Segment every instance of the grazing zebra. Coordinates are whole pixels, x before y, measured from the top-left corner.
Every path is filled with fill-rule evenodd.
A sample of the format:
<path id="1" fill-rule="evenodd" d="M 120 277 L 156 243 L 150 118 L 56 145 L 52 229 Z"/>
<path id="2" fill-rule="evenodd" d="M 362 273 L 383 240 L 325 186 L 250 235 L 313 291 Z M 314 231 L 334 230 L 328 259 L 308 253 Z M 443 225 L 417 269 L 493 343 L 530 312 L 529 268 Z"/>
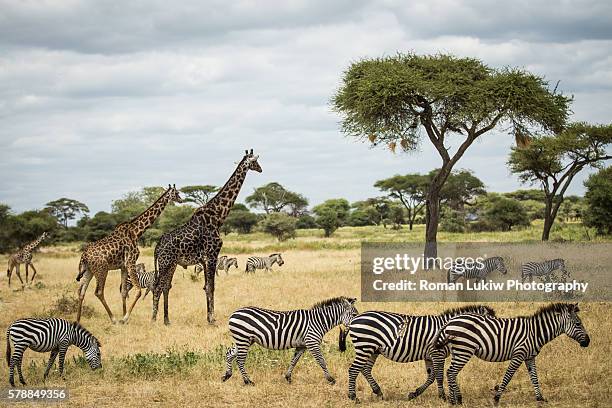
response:
<path id="1" fill-rule="evenodd" d="M 227 370 L 222 380 L 226 382 L 232 375 L 233 360 L 236 359 L 240 371 L 245 384 L 255 385 L 250 379 L 245 369 L 245 363 L 249 347 L 254 343 L 270 349 L 279 350 L 295 348 L 295 352 L 285 376 L 286 380 L 290 383 L 293 369 L 303 354 L 307 350 L 311 353 L 323 371 L 328 382 L 334 385 L 335 379 L 330 375 L 320 347 L 324 335 L 334 327 L 343 324 L 348 328 L 353 317 L 358 313 L 354 305 L 356 298 L 338 297 L 317 303 L 309 309 L 304 310 L 280 311 L 269 310 L 256 307 L 244 307 L 233 312 L 229 319 L 229 328 L 234 340 L 234 345 L 228 349 L 226 354 Z M 345 337 L 341 335 L 340 344 L 341 351 L 345 348 L 344 341 Z"/>
<path id="2" fill-rule="evenodd" d="M 544 401 L 537 376 L 535 358 L 545 344 L 564 333 L 584 347 L 589 345 L 590 339 L 577 313 L 579 309 L 577 304 L 555 303 L 538 310 L 534 315 L 503 319 L 495 317 L 467 314 L 453 318 L 440 330 L 435 343 L 435 347 L 449 347 L 452 357 L 451 364 L 447 372 L 450 399 L 452 403 L 462 403 L 462 398 L 457 382 L 457 375 L 473 355 L 483 360 L 492 362 L 511 361 L 500 385 L 495 387 L 494 401 L 496 406 L 517 369 L 524 363 L 529 373 L 537 401 Z"/>
<path id="3" fill-rule="evenodd" d="M 27 318 L 18 320 L 12 323 L 7 330 L 7 340 L 6 359 L 9 366 L 9 384 L 14 387 L 14 370 L 16 365 L 21 384 L 26 385 L 21 368 L 23 355 L 27 347 L 37 352 L 52 352 L 44 374 L 45 380 L 58 354 L 59 354 L 59 371 L 63 378 L 64 361 L 67 350 L 70 345 L 75 345 L 83 351 L 91 369 L 101 368 L 100 341 L 78 323 L 56 318 L 39 319 L 35 318 Z M 14 349 L 11 353 L 11 341 L 13 341 Z"/>
<path id="4" fill-rule="evenodd" d="M 565 261 L 559 258 L 557 259 L 549 260 L 541 262 L 528 262 L 522 265 L 521 270 L 521 274 L 522 282 L 525 282 L 525 279 L 529 278 L 530 281 L 533 281 L 533 277 L 536 276 L 540 277 L 550 274 L 556 270 L 561 270 L 562 276 L 567 278 L 569 274 L 565 267 Z"/>
<path id="5" fill-rule="evenodd" d="M 156 271 L 151 271 L 147 272 L 143 263 L 135 264 L 136 273 L 139 285 L 142 288 L 147 288 L 143 298 L 146 297 L 149 292 L 153 290 L 155 282 L 157 276 Z M 127 294 L 132 289 L 133 285 L 129 276 L 126 282 Z M 121 284 L 119 289 L 121 293 Z"/>
<path id="6" fill-rule="evenodd" d="M 412 399 L 423 393 L 434 381 L 435 375 L 434 364 L 441 364 L 438 381 L 438 393 L 440 398 L 445 399 L 444 393 L 442 372 L 444 361 L 448 354 L 443 351 L 438 351 L 433 347 L 433 343 L 440 328 L 453 317 L 465 313 L 485 314 L 494 316 L 495 312 L 487 306 L 474 305 L 447 310 L 438 315 L 416 316 L 380 311 L 369 311 L 356 316 L 351 323 L 349 333 L 356 352 L 355 359 L 349 369 L 349 388 L 348 395 L 350 399 L 356 400 L 356 379 L 361 372 L 377 396 L 382 397 L 382 391 L 372 375 L 372 368 L 380 354 L 393 361 L 403 363 L 425 360 L 425 365 L 427 376 L 425 383 L 409 394 L 407 398 Z"/>
<path id="7" fill-rule="evenodd" d="M 227 276 L 228 272 L 229 274 L 229 270 L 233 265 L 237 270 L 238 264 L 237 258 L 234 257 L 230 258 L 226 255 L 224 255 L 220 257 L 219 256 L 217 264 L 216 275 L 219 276 L 219 271 L 224 270 Z M 195 266 L 195 272 L 198 276 L 204 269 L 200 263 Z"/>
<path id="8" fill-rule="evenodd" d="M 246 268 L 245 272 L 252 272 L 254 273 L 256 269 L 264 269 L 267 271 L 272 271 L 272 266 L 275 262 L 281 267 L 284 263 L 280 253 L 274 253 L 267 257 L 257 257 L 253 256 L 248 258 L 246 264 Z"/>
<path id="9" fill-rule="evenodd" d="M 453 265 L 447 272 L 447 283 L 455 283 L 459 278 L 463 277 L 466 279 L 475 279 L 479 281 L 487 277 L 487 275 L 493 271 L 498 270 L 503 274 L 507 274 L 507 270 L 502 257 L 492 257 L 483 260 L 480 264 L 476 263 L 472 267 L 467 267 L 462 264 Z"/>

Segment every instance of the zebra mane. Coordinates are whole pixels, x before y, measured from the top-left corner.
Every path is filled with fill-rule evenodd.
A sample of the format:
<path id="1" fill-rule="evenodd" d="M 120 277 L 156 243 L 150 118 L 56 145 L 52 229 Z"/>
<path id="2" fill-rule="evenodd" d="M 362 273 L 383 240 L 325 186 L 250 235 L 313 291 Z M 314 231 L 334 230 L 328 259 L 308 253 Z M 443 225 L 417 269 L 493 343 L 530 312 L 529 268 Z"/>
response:
<path id="1" fill-rule="evenodd" d="M 338 297 L 336 297 L 321 301 L 313 305 L 310 309 L 312 310 L 326 307 L 335 305 L 340 304 L 346 300 L 348 300 L 346 297 L 342 296 Z"/>
<path id="2" fill-rule="evenodd" d="M 93 338 L 95 340 L 99 347 L 101 346 L 101 342 L 90 332 L 78 322 L 74 321 L 72 325 L 75 330 L 80 332 L 84 334 L 85 336 Z"/>
<path id="3" fill-rule="evenodd" d="M 487 311 L 490 316 L 494 317 L 496 316 L 495 311 L 491 308 L 487 306 L 481 305 L 469 305 L 460 307 L 448 309 L 439 314 L 441 316 L 445 316 L 450 317 L 466 313 L 476 313 L 481 314 L 483 309 Z"/>
<path id="4" fill-rule="evenodd" d="M 565 311 L 570 311 L 570 312 L 575 310 L 576 312 L 579 310 L 577 304 L 566 303 L 562 303 L 552 303 L 546 306 L 541 307 L 531 316 L 538 316 L 552 312 L 555 313 L 561 313 Z M 530 315 L 526 317 L 531 317 Z"/>
<path id="5" fill-rule="evenodd" d="M 271 257 L 279 255 L 279 256 L 282 254 L 278 253 L 273 253 L 268 256 Z"/>

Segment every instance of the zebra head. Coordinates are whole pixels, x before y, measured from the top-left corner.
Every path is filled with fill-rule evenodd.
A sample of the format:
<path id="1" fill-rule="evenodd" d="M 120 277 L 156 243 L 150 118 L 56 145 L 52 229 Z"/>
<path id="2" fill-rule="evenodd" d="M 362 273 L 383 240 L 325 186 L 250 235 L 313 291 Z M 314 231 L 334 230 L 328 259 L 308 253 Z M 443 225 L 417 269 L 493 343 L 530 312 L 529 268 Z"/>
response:
<path id="1" fill-rule="evenodd" d="M 354 318 L 354 317 L 358 315 L 358 311 L 354 305 L 357 299 L 353 298 L 342 297 L 342 302 L 341 306 L 343 309 L 340 319 L 345 328 L 340 327 L 339 338 L 339 350 L 342 352 L 346 351 L 346 338 L 349 332 L 350 324 Z"/>
<path id="2" fill-rule="evenodd" d="M 245 150 L 245 156 L 243 160 L 246 165 L 248 170 L 252 170 L 261 173 L 262 169 L 258 162 L 258 159 L 259 155 L 254 155 L 253 153 L 253 149 L 249 149 L 251 151 Z"/>
<path id="3" fill-rule="evenodd" d="M 588 347 L 590 342 L 590 338 L 578 315 L 579 309 L 577 302 L 576 304 L 562 304 L 562 309 L 554 313 L 560 316 L 561 322 L 560 320 L 561 326 L 566 335 L 579 343 L 581 347 Z"/>
<path id="4" fill-rule="evenodd" d="M 97 338 L 83 327 L 77 322 L 73 322 L 74 334 L 74 344 L 83 350 L 85 357 L 91 368 L 94 370 L 102 367 L 100 350 L 101 344 Z"/>
<path id="5" fill-rule="evenodd" d="M 281 266 L 284 264 L 284 260 L 282 258 L 280 253 L 273 253 L 275 254 L 271 254 L 270 257 L 272 259 L 280 266 Z"/>
<path id="6" fill-rule="evenodd" d="M 504 261 L 502 257 L 495 257 L 491 259 L 494 260 L 495 265 L 497 270 L 499 270 L 502 274 L 506 274 L 507 272 L 506 265 L 505 267 Z"/>

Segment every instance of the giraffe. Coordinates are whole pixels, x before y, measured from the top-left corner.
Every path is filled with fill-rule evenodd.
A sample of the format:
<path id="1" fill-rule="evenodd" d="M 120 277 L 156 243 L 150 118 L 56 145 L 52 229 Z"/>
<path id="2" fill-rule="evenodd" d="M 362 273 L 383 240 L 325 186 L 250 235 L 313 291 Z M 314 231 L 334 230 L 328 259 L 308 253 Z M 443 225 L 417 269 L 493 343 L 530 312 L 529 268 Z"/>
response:
<path id="1" fill-rule="evenodd" d="M 32 262 L 33 252 L 47 236 L 47 232 L 43 232 L 39 238 L 32 242 L 26 245 L 17 252 L 9 256 L 7 274 L 9 288 L 11 285 L 11 278 L 13 270 L 16 270 L 16 273 L 23 287 L 24 283 L 20 275 L 20 264 L 25 264 L 26 280 L 25 284 L 27 285 L 32 283 L 37 272 Z M 32 277 L 29 283 L 28 282 L 29 267 L 33 269 Z"/>
<path id="2" fill-rule="evenodd" d="M 131 313 L 141 294 L 141 288 L 138 282 L 135 264 L 139 256 L 137 241 L 147 228 L 157 219 L 169 202 L 182 202 L 176 187 L 169 185 L 167 190 L 150 207 L 137 217 L 130 221 L 117 225 L 111 234 L 99 240 L 89 244 L 84 248 L 79 265 L 79 272 L 76 280 L 79 281 L 83 278 L 79 288 L 79 303 L 76 322 L 80 321 L 83 300 L 91 279 L 95 276 L 97 282 L 95 294 L 106 310 L 111 321 L 117 323 L 104 297 L 105 282 L 109 270 L 121 269 L 121 280 L 123 311 L 123 317 L 119 322 L 127 323 Z M 136 296 L 126 312 L 126 301 L 128 294 L 126 282 L 129 277 L 137 291 Z"/>
<path id="3" fill-rule="evenodd" d="M 214 299 L 215 277 L 218 255 L 222 245 L 222 241 L 219 229 L 225 220 L 236 199 L 249 169 L 261 173 L 262 169 L 257 161 L 259 156 L 254 156 L 252 148 L 250 152 L 245 150 L 245 155 L 228 181 L 208 203 L 196 209 L 190 220 L 181 227 L 162 235 L 155 249 L 154 256 L 154 265 L 157 272 L 157 279 L 154 287 L 153 296 L 152 321 L 156 320 L 160 296 L 163 291 L 164 299 L 164 324 L 169 325 L 168 310 L 168 298 L 174 273 L 178 264 L 184 268 L 201 263 L 204 267 L 205 284 L 204 288 L 207 300 L 207 320 L 209 324 L 214 324 Z"/>

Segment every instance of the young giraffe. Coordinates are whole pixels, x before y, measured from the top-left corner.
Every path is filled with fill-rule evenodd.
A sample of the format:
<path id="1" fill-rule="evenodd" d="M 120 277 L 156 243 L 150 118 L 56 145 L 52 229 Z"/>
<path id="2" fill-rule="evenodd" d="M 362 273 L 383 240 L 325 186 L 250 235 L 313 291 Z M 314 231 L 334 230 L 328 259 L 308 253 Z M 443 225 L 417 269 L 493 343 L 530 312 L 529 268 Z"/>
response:
<path id="1" fill-rule="evenodd" d="M 11 285 L 11 278 L 13 270 L 16 270 L 16 273 L 23 287 L 24 283 L 20 275 L 20 264 L 25 264 L 26 278 L 25 285 L 32 283 L 37 272 L 32 262 L 33 251 L 47 236 L 47 232 L 43 232 L 39 238 L 25 246 L 17 252 L 9 257 L 7 273 L 9 288 Z M 33 268 L 33 274 L 29 283 L 28 282 L 29 267 Z"/>
<path id="2" fill-rule="evenodd" d="M 184 268 L 201 263 L 205 268 L 205 289 L 207 300 L 207 320 L 210 324 L 214 323 L 214 289 L 217 260 L 222 244 L 219 229 L 225 220 L 234 203 L 249 170 L 261 172 L 261 168 L 257 161 L 258 156 L 254 156 L 252 148 L 250 152 L 245 150 L 245 155 L 230 178 L 217 194 L 206 204 L 198 208 L 188 222 L 182 226 L 163 235 L 155 249 L 154 256 L 154 265 L 158 274 L 153 293 L 153 300 L 152 321 L 156 320 L 160 295 L 164 293 L 164 323 L 169 325 L 168 310 L 168 297 L 173 276 L 178 264 Z"/>
<path id="3" fill-rule="evenodd" d="M 79 289 L 79 305 L 77 315 L 77 322 L 80 321 L 82 305 L 85 294 L 92 277 L 96 277 L 97 284 L 95 293 L 106 310 L 112 322 L 115 323 L 115 319 L 104 297 L 105 282 L 109 270 L 121 269 L 121 280 L 123 311 L 124 315 L 120 322 L 126 323 L 141 294 L 141 288 L 138 282 L 135 265 L 139 255 L 137 241 L 144 232 L 157 219 L 169 202 L 182 202 L 177 189 L 170 185 L 161 197 L 139 216 L 130 221 L 117 225 L 111 234 L 99 240 L 89 244 L 84 248 L 79 265 L 79 273 L 76 280 L 80 281 L 84 277 Z M 137 291 L 128 311 L 126 311 L 126 301 L 128 294 L 126 283 L 128 276 Z"/>

